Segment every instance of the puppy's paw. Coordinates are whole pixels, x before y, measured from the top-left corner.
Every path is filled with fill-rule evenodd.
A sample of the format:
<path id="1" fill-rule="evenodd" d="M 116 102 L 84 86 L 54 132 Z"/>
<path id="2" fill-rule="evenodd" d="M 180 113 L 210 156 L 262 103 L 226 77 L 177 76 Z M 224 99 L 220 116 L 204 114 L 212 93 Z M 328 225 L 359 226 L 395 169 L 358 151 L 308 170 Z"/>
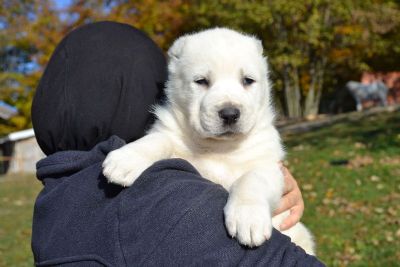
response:
<path id="1" fill-rule="evenodd" d="M 154 163 L 149 161 L 146 158 L 135 152 L 122 149 L 118 149 L 109 153 L 102 165 L 103 169 L 103 175 L 107 178 L 109 182 L 120 185 L 125 186 L 131 186 L 134 182 L 141 174 L 142 172 Z"/>
<path id="2" fill-rule="evenodd" d="M 241 204 L 228 202 L 224 209 L 225 217 L 225 223 L 229 234 L 234 237 L 243 245 L 251 247 L 260 246 L 265 241 L 271 237 L 272 229 L 272 222 L 269 208 L 265 205 L 254 203 Z"/>

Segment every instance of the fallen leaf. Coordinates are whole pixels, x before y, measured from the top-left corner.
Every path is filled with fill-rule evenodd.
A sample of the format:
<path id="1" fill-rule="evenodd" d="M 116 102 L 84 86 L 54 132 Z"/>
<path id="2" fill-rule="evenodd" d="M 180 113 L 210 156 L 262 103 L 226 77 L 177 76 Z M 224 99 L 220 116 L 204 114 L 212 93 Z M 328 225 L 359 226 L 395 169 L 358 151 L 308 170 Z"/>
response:
<path id="1" fill-rule="evenodd" d="M 358 149 L 366 148 L 366 145 L 365 144 L 360 142 L 356 142 L 355 144 L 354 142 L 354 146 L 357 150 Z"/>
<path id="2" fill-rule="evenodd" d="M 375 187 L 379 190 L 382 190 L 385 186 L 383 184 L 379 184 Z"/>
<path id="3" fill-rule="evenodd" d="M 400 238 L 400 228 L 396 231 L 395 235 L 396 237 Z"/>
<path id="4" fill-rule="evenodd" d="M 309 191 L 313 189 L 313 185 L 311 184 L 304 184 L 301 186 L 304 191 Z"/>
<path id="5" fill-rule="evenodd" d="M 375 182 L 380 181 L 380 177 L 376 176 L 377 175 L 372 175 L 370 178 L 371 181 Z"/>
<path id="6" fill-rule="evenodd" d="M 379 207 L 378 207 L 374 209 L 375 212 L 380 214 L 384 212 L 384 209 Z"/>
<path id="7" fill-rule="evenodd" d="M 326 192 L 325 197 L 329 199 L 333 197 L 333 194 L 334 192 L 332 188 L 329 188 Z"/>

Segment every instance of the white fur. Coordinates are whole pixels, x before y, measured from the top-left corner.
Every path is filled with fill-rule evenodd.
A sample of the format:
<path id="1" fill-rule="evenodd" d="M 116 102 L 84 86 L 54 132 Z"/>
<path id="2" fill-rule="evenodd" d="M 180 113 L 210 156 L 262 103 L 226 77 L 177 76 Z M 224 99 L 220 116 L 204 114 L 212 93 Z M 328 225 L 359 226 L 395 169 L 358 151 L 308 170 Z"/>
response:
<path id="1" fill-rule="evenodd" d="M 109 154 L 103 164 L 103 172 L 110 182 L 130 186 L 140 174 L 157 160 L 174 157 L 186 159 L 194 165 L 204 177 L 225 187 L 230 193 L 228 201 L 224 209 L 226 226 L 230 235 L 237 238 L 241 244 L 252 246 L 258 246 L 271 236 L 272 226 L 278 227 L 284 215 L 271 218 L 272 211 L 276 208 L 282 194 L 283 186 L 283 175 L 278 164 L 284 157 L 284 153 L 278 132 L 273 125 L 274 115 L 270 101 L 270 85 L 266 60 L 262 55 L 262 43 L 253 37 L 223 28 L 217 28 L 178 38 L 169 50 L 169 78 L 166 90 L 168 105 L 156 107 L 155 112 L 158 118 L 148 135 Z M 311 235 L 303 225 L 298 224 L 284 233 L 292 237 L 294 242 L 302 246 L 310 254 L 314 254 L 314 247 Z M 227 106 L 234 106 L 240 110 L 240 117 L 234 125 L 225 125 L 217 112 Z M 255 81 L 250 86 L 243 83 L 244 77 L 249 77 Z M 210 81 L 208 85 L 197 84 L 196 81 L 204 78 Z"/>

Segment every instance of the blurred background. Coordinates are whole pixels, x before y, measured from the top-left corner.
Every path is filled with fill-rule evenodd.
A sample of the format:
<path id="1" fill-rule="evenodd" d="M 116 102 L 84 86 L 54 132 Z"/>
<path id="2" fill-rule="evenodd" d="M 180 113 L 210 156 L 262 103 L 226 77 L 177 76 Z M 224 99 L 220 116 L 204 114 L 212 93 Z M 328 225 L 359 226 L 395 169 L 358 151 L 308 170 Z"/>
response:
<path id="1" fill-rule="evenodd" d="M 34 263 L 30 251 L 31 219 L 34 200 L 41 187 L 33 175 L 35 162 L 43 156 L 36 144 L 30 118 L 30 107 L 37 84 L 56 45 L 68 32 L 81 25 L 96 21 L 109 20 L 130 24 L 144 31 L 165 51 L 176 37 L 186 33 L 217 26 L 228 27 L 255 35 L 262 40 L 271 70 L 270 75 L 273 82 L 274 103 L 279 114 L 277 123 L 287 148 L 288 156 L 286 163 L 300 184 L 306 204 L 304 221 L 315 235 L 319 257 L 329 266 L 398 266 L 400 259 L 400 19 L 400 2 L 379 0 L 258 0 L 250 1 L 228 0 L 167 0 L 163 1 L 147 0 L 126 1 L 122 0 L 0 0 L 0 238 L 0 266 L 30 266 Z M 348 86 L 348 81 L 357 82 L 354 90 Z"/>

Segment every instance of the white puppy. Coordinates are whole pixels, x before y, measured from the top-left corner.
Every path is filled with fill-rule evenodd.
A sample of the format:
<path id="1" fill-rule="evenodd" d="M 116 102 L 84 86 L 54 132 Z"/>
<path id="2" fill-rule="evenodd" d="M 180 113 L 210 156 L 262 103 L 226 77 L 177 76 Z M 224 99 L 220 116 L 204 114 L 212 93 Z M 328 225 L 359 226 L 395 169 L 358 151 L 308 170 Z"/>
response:
<path id="1" fill-rule="evenodd" d="M 169 78 L 166 89 L 168 101 L 166 105 L 156 107 L 155 112 L 158 119 L 146 136 L 109 154 L 103 164 L 103 172 L 110 182 L 126 186 L 130 186 L 143 171 L 158 160 L 175 157 L 186 159 L 194 165 L 204 177 L 225 187 L 230 192 L 228 201 L 224 209 L 226 226 L 230 235 L 236 237 L 240 243 L 250 246 L 258 246 L 271 236 L 272 226 L 272 213 L 281 198 L 284 180 L 278 162 L 283 159 L 284 153 L 278 132 L 273 125 L 274 113 L 271 106 L 270 95 L 271 86 L 268 77 L 268 69 L 261 42 L 253 37 L 242 34 L 222 27 L 180 37 L 169 50 Z M 304 248 L 308 253 L 313 254 L 314 247 L 311 235 L 303 225 L 298 224 L 283 233 L 292 237 L 293 241 Z M 285 215 L 274 217 L 274 226 L 279 225 Z"/>

